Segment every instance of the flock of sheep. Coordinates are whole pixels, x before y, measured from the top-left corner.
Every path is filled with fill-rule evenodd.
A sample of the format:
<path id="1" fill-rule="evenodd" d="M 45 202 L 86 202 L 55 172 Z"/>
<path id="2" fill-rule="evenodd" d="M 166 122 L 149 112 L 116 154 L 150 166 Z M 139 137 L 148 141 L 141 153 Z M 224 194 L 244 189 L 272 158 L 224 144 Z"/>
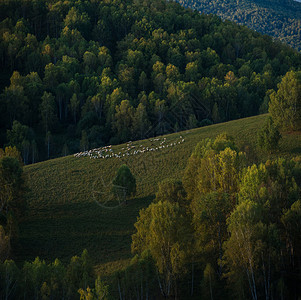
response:
<path id="1" fill-rule="evenodd" d="M 132 141 L 127 142 L 125 147 L 124 147 L 119 150 L 115 152 L 114 151 L 111 145 L 77 153 L 74 154 L 74 157 L 88 157 L 91 159 L 96 159 L 121 158 L 125 157 L 139 154 L 147 152 L 152 152 L 161 150 L 167 148 L 173 147 L 180 144 L 184 142 L 185 140 L 181 135 L 178 140 L 173 141 L 169 141 L 165 138 L 159 139 L 161 138 L 154 138 L 149 140 L 151 146 L 134 145 Z"/>

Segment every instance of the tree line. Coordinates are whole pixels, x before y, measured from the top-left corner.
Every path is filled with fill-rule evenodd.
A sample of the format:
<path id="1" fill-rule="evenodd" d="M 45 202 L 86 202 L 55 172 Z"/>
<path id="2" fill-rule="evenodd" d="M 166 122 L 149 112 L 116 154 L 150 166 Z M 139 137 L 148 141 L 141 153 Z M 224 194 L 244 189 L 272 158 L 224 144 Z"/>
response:
<path id="1" fill-rule="evenodd" d="M 13 260 L 6 260 L 0 264 L 0 295 L 1 299 L 77 299 L 108 299 L 108 288 L 98 276 L 95 280 L 95 276 L 92 263 L 87 251 L 85 249 L 80 256 L 73 256 L 67 266 L 57 259 L 53 262 L 48 264 L 43 260 L 38 257 L 32 262 L 25 262 L 20 269 Z"/>
<path id="2" fill-rule="evenodd" d="M 223 134 L 213 139 L 202 140 L 196 147 L 189 159 L 182 181 L 168 180 L 160 183 L 154 202 L 148 207 L 141 210 L 135 226 L 136 232 L 132 237 L 132 252 L 143 259 L 149 254 L 153 260 L 153 269 L 147 269 L 143 276 L 148 276 L 149 284 L 155 285 L 153 297 L 160 295 L 166 298 L 179 299 L 200 296 L 204 299 L 228 298 L 233 299 L 298 299 L 301 293 L 300 286 L 301 258 L 300 247 L 301 212 L 300 191 L 300 159 L 287 160 L 279 158 L 258 164 L 248 165 L 245 153 L 240 152 L 231 137 Z M 139 281 L 134 279 L 139 269 L 135 273 L 125 269 L 124 276 L 129 288 L 126 288 L 127 298 L 135 297 L 135 292 L 139 287 Z M 148 299 L 145 293 L 141 299 Z M 133 283 L 126 277 L 132 278 Z"/>
<path id="3" fill-rule="evenodd" d="M 39 1 L 7 0 L 0 3 L 1 34 L 0 39 L 0 75 L 2 79 L 0 99 L 0 146 L 16 146 L 21 153 L 25 164 L 105 145 L 123 142 L 244 117 L 267 111 L 267 92 L 271 89 L 275 90 L 282 77 L 290 70 L 300 70 L 301 58 L 299 53 L 280 43 L 229 21 L 223 22 L 219 17 L 202 15 L 195 11 L 183 8 L 177 3 L 158 0 L 141 2 L 131 1 L 105 1 L 100 3 L 88 1 Z"/>
<path id="4" fill-rule="evenodd" d="M 1 262 L 11 257 L 12 253 L 12 249 L 17 244 L 18 236 L 18 224 L 20 219 L 24 214 L 27 206 L 26 203 L 25 195 L 27 191 L 26 180 L 23 173 L 22 162 L 21 156 L 16 147 L 6 147 L 4 150 L 0 148 L 0 262 Z"/>
<path id="5" fill-rule="evenodd" d="M 201 295 L 202 299 L 228 298 L 233 299 L 298 299 L 301 294 L 300 284 L 301 266 L 300 237 L 301 223 L 301 206 L 300 195 L 301 171 L 300 156 L 290 160 L 279 157 L 259 164 L 250 164 L 246 153 L 240 152 L 232 138 L 226 134 L 222 134 L 213 139 L 204 139 L 198 143 L 188 161 L 182 181 L 167 180 L 159 184 L 155 199 L 149 207 L 141 210 L 135 226 L 136 231 L 132 237 L 132 252 L 138 256 L 134 259 L 146 259 L 149 255 L 153 262 L 153 269 L 148 268 L 144 274 L 157 292 L 166 298 L 179 299 Z M 271 92 L 269 106 L 270 116 L 259 134 L 259 146 L 270 152 L 277 150 L 277 145 L 281 135 L 279 131 L 295 131 L 301 129 L 301 109 L 300 105 L 301 85 L 301 73 L 289 72 L 278 86 L 278 92 Z M 132 282 L 127 279 L 127 297 L 134 297 L 134 291 L 140 284 L 136 281 Z M 134 273 L 129 276 L 125 269 L 123 277 L 138 276 Z M 144 294 L 141 298 L 148 299 L 148 294 Z"/>

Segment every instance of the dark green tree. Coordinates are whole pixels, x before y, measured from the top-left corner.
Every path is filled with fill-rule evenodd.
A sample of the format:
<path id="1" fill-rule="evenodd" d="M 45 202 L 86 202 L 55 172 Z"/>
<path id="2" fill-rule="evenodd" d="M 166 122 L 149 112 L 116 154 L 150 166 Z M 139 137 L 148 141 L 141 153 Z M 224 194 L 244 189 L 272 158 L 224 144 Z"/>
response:
<path id="1" fill-rule="evenodd" d="M 167 298 L 173 294 L 177 299 L 177 282 L 180 276 L 185 270 L 186 255 L 189 253 L 188 248 L 190 244 L 189 226 L 190 222 L 188 220 L 184 210 L 176 203 L 167 201 L 159 202 L 151 204 L 148 208 L 141 210 L 137 221 L 134 225 L 137 231 L 132 237 L 132 252 L 137 253 L 141 255 L 144 251 L 149 251 L 155 261 L 158 272 L 158 278 L 161 294 Z"/>
<path id="2" fill-rule="evenodd" d="M 67 294 L 69 298 L 74 298 L 78 295 L 77 292 L 79 288 L 86 290 L 88 286 L 92 286 L 93 282 L 93 278 L 94 274 L 93 267 L 91 260 L 86 249 L 82 253 L 81 257 L 75 256 L 72 257 L 66 271 L 66 277 L 65 279 L 67 283 Z"/>
<path id="3" fill-rule="evenodd" d="M 18 286 L 18 284 L 20 280 L 20 271 L 13 260 L 5 260 L 4 264 L 0 264 L 0 277 L 1 285 L 0 283 L 1 290 L 2 290 L 0 294 L 2 295 L 3 299 L 8 299 L 17 298 Z"/>
<path id="4" fill-rule="evenodd" d="M 26 206 L 26 202 L 24 198 L 25 190 L 25 183 L 23 175 L 23 170 L 19 162 L 16 158 L 5 156 L 0 159 L 0 214 L 4 215 L 6 219 L 10 213 L 13 213 L 16 217 L 21 216 L 24 212 Z"/>
<path id="5" fill-rule="evenodd" d="M 44 126 L 46 134 L 48 131 L 54 123 L 56 118 L 56 107 L 54 97 L 51 93 L 44 92 L 44 93 L 41 99 L 40 110 L 42 122 Z"/>
<path id="6" fill-rule="evenodd" d="M 290 71 L 283 77 L 281 82 L 278 86 L 278 91 L 270 94 L 269 111 L 276 125 L 283 129 L 290 130 L 297 130 L 301 129 L 301 72 Z"/>
<path id="7" fill-rule="evenodd" d="M 269 161 L 258 166 L 254 165 L 246 169 L 240 181 L 240 190 L 238 194 L 238 204 L 227 220 L 229 238 L 224 244 L 224 255 L 223 259 L 227 270 L 226 276 L 237 299 L 245 299 L 248 294 L 253 299 L 269 298 L 281 292 L 281 297 L 285 298 L 282 294 L 285 288 L 278 292 L 271 283 L 283 284 L 289 290 L 290 295 L 285 296 L 290 300 L 301 280 L 290 275 L 300 269 L 300 263 L 296 263 L 300 254 L 299 250 L 294 251 L 295 247 L 300 244 L 300 235 L 293 234 L 300 226 L 300 212 L 299 189 L 294 177 L 300 171 L 294 161 L 287 161 L 282 158 L 275 161 Z"/>
<path id="8" fill-rule="evenodd" d="M 132 173 L 127 165 L 122 165 L 118 170 L 116 176 L 113 180 L 112 182 L 113 186 L 112 191 L 118 198 L 125 202 L 125 204 L 127 203 L 127 199 L 131 196 L 135 195 L 136 191 L 136 180 Z"/>
<path id="9" fill-rule="evenodd" d="M 138 137 L 141 139 L 144 137 L 145 131 L 146 133 L 150 126 L 150 124 L 149 120 L 145 106 L 141 103 L 140 102 L 138 106 L 135 110 L 133 114 L 133 133 L 134 137 Z"/>
<path id="10" fill-rule="evenodd" d="M 7 138 L 11 146 L 16 146 L 19 151 L 22 151 L 22 142 L 28 139 L 29 128 L 27 127 L 29 126 L 23 125 L 19 122 L 15 120 L 13 123 L 12 128 L 11 130 L 7 130 Z"/>
<path id="11" fill-rule="evenodd" d="M 258 143 L 260 147 L 270 153 L 274 151 L 278 148 L 279 140 L 281 139 L 281 135 L 278 129 L 274 124 L 273 120 L 270 116 L 266 121 L 264 126 L 261 130 L 258 135 Z"/>
<path id="12" fill-rule="evenodd" d="M 168 201 L 172 203 L 179 203 L 180 206 L 184 206 L 187 205 L 186 197 L 186 193 L 184 188 L 182 182 L 178 180 L 177 180 L 168 179 L 163 181 L 158 184 L 158 191 L 156 194 L 155 202 L 164 201 Z"/>
<path id="13" fill-rule="evenodd" d="M 49 160 L 50 156 L 50 146 L 52 138 L 52 135 L 50 131 L 49 130 L 46 134 L 45 140 L 45 144 L 47 148 L 47 157 Z"/>
<path id="14" fill-rule="evenodd" d="M 2 225 L 0 225 L 0 267 L 1 269 L 1 263 L 6 260 L 9 256 L 11 248 L 10 242 L 10 238 L 9 235 L 7 235 Z M 1 270 L 0 268 L 0 274 L 2 273 Z M 0 286 L 1 288 L 1 283 Z"/>
<path id="15" fill-rule="evenodd" d="M 118 104 L 115 109 L 116 109 L 114 127 L 116 129 L 117 135 L 120 139 L 120 140 L 125 141 L 129 140 L 131 135 L 131 131 L 133 124 L 134 109 L 131 104 L 129 100 L 122 100 L 119 106 Z"/>
<path id="16" fill-rule="evenodd" d="M 83 151 L 87 151 L 89 147 L 89 143 L 87 133 L 85 130 L 82 130 L 82 136 L 80 142 L 80 150 Z"/>
<path id="17" fill-rule="evenodd" d="M 77 121 L 77 114 L 79 110 L 80 102 L 78 99 L 76 94 L 74 93 L 70 100 L 70 108 L 73 115 L 73 118 L 75 125 Z"/>

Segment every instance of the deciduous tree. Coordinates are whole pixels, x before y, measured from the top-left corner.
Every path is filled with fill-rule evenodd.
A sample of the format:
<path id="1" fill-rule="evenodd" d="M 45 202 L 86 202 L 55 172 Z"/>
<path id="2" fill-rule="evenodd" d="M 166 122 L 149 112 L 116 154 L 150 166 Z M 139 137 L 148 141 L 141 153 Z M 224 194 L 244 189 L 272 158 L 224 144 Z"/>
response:
<path id="1" fill-rule="evenodd" d="M 40 110 L 42 122 L 44 126 L 46 134 L 49 130 L 50 130 L 55 120 L 56 116 L 56 111 L 55 100 L 54 96 L 51 93 L 45 92 L 44 93 L 41 100 L 42 100 L 41 104 L 40 105 Z"/>
<path id="2" fill-rule="evenodd" d="M 295 130 L 300 130 L 301 126 L 301 72 L 290 71 L 283 77 L 281 83 L 278 84 L 278 91 L 270 94 L 269 111 L 276 125 L 280 126 L 282 129 Z"/>
<path id="3" fill-rule="evenodd" d="M 178 203 L 173 203 L 168 201 L 160 202 L 150 204 L 148 208 L 141 210 L 138 220 L 134 225 L 137 231 L 132 237 L 132 252 L 140 254 L 145 250 L 149 250 L 156 264 L 158 271 L 158 277 L 160 289 L 163 296 L 168 297 L 173 293 L 176 298 L 177 296 L 177 279 L 184 270 L 188 243 L 190 237 L 189 233 L 189 222 L 187 222 L 185 213 Z"/>
<path id="4" fill-rule="evenodd" d="M 281 135 L 278 129 L 274 124 L 273 119 L 269 117 L 266 122 L 264 126 L 260 131 L 258 135 L 258 142 L 260 147 L 270 153 L 278 149 L 279 140 L 281 139 Z"/>
<path id="5" fill-rule="evenodd" d="M 113 186 L 112 191 L 117 197 L 126 203 L 127 203 L 127 199 L 131 196 L 135 195 L 136 191 L 136 180 L 135 178 L 128 167 L 129 166 L 123 165 L 118 169 L 118 170 L 116 175 L 112 182 Z"/>

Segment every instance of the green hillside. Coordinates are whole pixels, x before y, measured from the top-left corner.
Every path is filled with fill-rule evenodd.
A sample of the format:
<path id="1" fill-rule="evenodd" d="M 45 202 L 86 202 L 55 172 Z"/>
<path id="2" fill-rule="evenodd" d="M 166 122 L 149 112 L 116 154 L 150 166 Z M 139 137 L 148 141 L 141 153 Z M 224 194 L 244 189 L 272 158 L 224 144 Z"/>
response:
<path id="1" fill-rule="evenodd" d="M 28 207 L 27 216 L 23 218 L 20 224 L 20 252 L 14 254 L 17 261 L 31 260 L 38 256 L 49 261 L 57 257 L 67 262 L 71 256 L 80 254 L 86 247 L 100 273 L 109 273 L 125 265 L 129 260 L 131 256 L 130 250 L 131 236 L 134 230 L 133 225 L 140 209 L 147 206 L 153 198 L 156 191 L 157 183 L 166 178 L 181 178 L 188 158 L 196 145 L 203 138 L 213 138 L 222 132 L 226 132 L 234 137 L 237 145 L 248 153 L 250 161 L 265 161 L 268 156 L 257 149 L 257 132 L 265 121 L 267 115 L 252 117 L 176 133 L 162 137 L 157 141 L 144 140 L 132 143 L 138 147 L 157 147 L 166 137 L 166 144 L 177 143 L 175 146 L 135 155 L 131 155 L 125 158 L 91 159 L 87 157 L 80 157 L 68 156 L 31 165 L 25 167 L 25 172 L 31 192 L 28 201 Z M 135 199 L 130 200 L 127 206 L 118 206 L 117 202 L 106 200 L 110 198 L 110 183 L 120 165 L 125 163 L 129 166 L 137 181 L 137 194 Z M 285 133 L 280 143 L 280 155 L 290 157 L 301 154 L 301 135 L 297 133 Z M 126 144 L 111 147 L 118 153 Z M 180 136 L 186 141 L 178 143 Z"/>
<path id="2" fill-rule="evenodd" d="M 225 21 L 214 15 L 201 15 L 196 11 L 184 8 L 177 2 L 161 0 L 135 1 L 131 0 L 97 1 L 7 0 L 0 3 L 0 147 L 16 146 L 21 153 L 25 164 L 32 163 L 80 151 L 80 149 L 102 145 L 123 143 L 129 140 L 135 140 L 200 126 L 205 122 L 219 123 L 267 112 L 267 92 L 277 89 L 277 85 L 289 70 L 301 70 L 301 53 L 280 42 L 233 22 Z M 298 25 L 292 27 L 284 26 L 288 31 L 296 29 L 294 36 L 300 34 Z"/>
<path id="3" fill-rule="evenodd" d="M 248 27 L 261 33 L 269 35 L 283 42 L 300 51 L 301 49 L 301 34 L 300 30 L 301 16 L 301 4 L 296 1 L 280 1 L 258 0 L 254 1 L 244 0 L 237 1 L 225 0 L 216 0 L 212 1 L 198 0 L 177 0 L 181 5 L 192 8 L 206 14 L 214 14 L 219 16 L 224 20 L 230 20 L 242 25 L 246 25 Z"/>

